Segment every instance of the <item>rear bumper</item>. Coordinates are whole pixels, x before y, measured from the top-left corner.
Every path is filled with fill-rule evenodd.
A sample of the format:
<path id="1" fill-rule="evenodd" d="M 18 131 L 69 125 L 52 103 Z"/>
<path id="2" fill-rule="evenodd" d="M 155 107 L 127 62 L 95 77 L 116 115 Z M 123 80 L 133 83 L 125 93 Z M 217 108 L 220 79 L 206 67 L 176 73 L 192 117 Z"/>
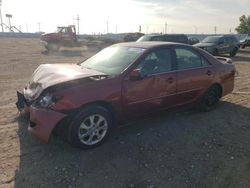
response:
<path id="1" fill-rule="evenodd" d="M 68 115 L 58 112 L 56 112 L 52 110 L 48 109 L 44 109 L 38 108 L 31 106 L 30 109 L 30 123 L 28 129 L 29 132 L 34 136 L 38 138 L 43 141 L 43 142 L 48 143 L 50 136 L 53 130 L 59 121 L 60 121 L 65 117 Z"/>

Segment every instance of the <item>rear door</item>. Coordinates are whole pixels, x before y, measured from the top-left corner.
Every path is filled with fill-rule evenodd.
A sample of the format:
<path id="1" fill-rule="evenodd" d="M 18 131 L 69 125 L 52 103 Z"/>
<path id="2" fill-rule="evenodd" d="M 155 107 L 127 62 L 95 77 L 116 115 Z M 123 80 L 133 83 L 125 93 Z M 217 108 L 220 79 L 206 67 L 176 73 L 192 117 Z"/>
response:
<path id="1" fill-rule="evenodd" d="M 195 101 L 211 86 L 215 72 L 211 64 L 203 57 L 197 52 L 191 48 L 187 47 L 176 47 L 175 50 L 175 54 L 177 66 L 176 68 L 177 70 L 177 95 L 176 93 L 177 99 L 177 104 L 182 105 L 182 104 L 191 103 Z"/>
<path id="2" fill-rule="evenodd" d="M 141 75 L 141 79 L 135 80 L 129 79 L 129 75 L 124 79 L 122 92 L 124 105 L 124 111 L 125 115 L 132 116 L 136 116 L 141 115 L 146 113 L 150 113 L 164 108 L 169 108 L 175 104 L 176 84 L 176 73 L 173 69 L 173 54 L 171 49 L 165 48 L 160 48 L 152 51 L 148 53 L 138 65 L 135 69 L 139 70 Z"/>

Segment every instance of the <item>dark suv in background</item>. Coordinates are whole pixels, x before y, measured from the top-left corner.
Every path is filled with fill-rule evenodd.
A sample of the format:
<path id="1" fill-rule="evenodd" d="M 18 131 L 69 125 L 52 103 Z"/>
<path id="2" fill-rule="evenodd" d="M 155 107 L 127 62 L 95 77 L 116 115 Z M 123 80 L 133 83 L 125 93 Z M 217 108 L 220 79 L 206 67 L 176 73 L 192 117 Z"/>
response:
<path id="1" fill-rule="evenodd" d="M 247 36 L 247 37 L 240 41 L 240 45 L 242 48 L 249 47 L 250 45 L 250 35 Z"/>
<path id="2" fill-rule="evenodd" d="M 158 41 L 175 42 L 180 43 L 189 44 L 189 41 L 187 35 L 181 34 L 157 34 L 159 35 L 155 34 L 156 35 L 151 34 L 153 35 L 145 35 L 141 37 L 137 40 L 137 42 L 150 41 Z"/>
<path id="3" fill-rule="evenodd" d="M 199 43 L 195 44 L 194 46 L 201 48 L 207 51 L 213 55 L 216 56 L 216 55 L 230 53 L 228 54 L 232 57 L 235 56 L 238 51 L 239 47 L 240 47 L 240 43 L 236 37 L 232 35 L 222 35 L 220 36 L 209 36 L 207 37 Z"/>

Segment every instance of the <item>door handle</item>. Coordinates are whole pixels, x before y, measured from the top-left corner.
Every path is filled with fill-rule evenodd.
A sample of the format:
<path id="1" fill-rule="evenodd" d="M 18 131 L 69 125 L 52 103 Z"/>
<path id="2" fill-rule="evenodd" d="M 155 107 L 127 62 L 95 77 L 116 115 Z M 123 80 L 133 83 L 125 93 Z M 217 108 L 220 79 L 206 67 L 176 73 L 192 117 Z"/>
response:
<path id="1" fill-rule="evenodd" d="M 212 73 L 209 69 L 206 73 L 208 76 L 212 75 Z"/>
<path id="2" fill-rule="evenodd" d="M 169 77 L 169 79 L 168 77 L 166 81 L 169 83 L 173 83 L 174 80 L 173 77 Z"/>

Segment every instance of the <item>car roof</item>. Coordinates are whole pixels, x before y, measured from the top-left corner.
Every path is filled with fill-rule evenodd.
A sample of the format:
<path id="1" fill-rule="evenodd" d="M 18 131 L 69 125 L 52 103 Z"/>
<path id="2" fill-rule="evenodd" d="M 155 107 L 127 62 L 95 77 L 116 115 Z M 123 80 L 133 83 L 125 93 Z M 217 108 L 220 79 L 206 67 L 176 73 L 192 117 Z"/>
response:
<path id="1" fill-rule="evenodd" d="M 116 45 L 130 47 L 142 48 L 147 49 L 156 47 L 165 46 L 172 46 L 176 45 L 181 46 L 190 46 L 190 45 L 179 43 L 170 42 L 154 41 L 144 42 L 144 41 L 142 42 L 135 42 L 119 43 L 114 45 Z"/>
<path id="2" fill-rule="evenodd" d="M 228 34 L 224 35 L 216 35 L 206 36 L 209 37 L 219 37 L 217 38 L 224 37 L 234 37 L 236 36 L 231 34 Z"/>
<path id="3" fill-rule="evenodd" d="M 185 36 L 185 34 L 148 34 L 141 36 L 143 37 L 148 36 L 149 37 L 162 36 Z"/>

